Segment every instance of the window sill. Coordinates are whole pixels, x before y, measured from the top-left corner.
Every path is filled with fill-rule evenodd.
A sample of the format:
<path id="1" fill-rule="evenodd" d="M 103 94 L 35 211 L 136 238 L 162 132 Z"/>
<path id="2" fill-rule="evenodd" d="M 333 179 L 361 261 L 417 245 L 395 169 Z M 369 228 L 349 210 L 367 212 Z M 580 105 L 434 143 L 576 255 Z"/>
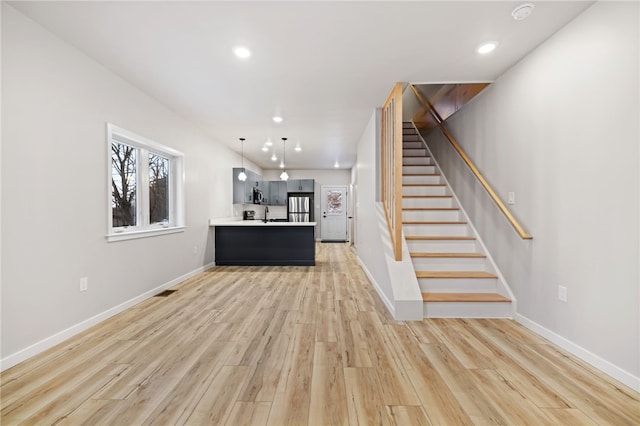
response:
<path id="1" fill-rule="evenodd" d="M 156 229 L 149 229 L 130 231 L 126 231 L 115 233 L 108 234 L 106 237 L 108 242 L 113 242 L 134 239 L 144 238 L 176 233 L 183 232 L 187 228 L 184 226 L 175 226 L 171 227 Z"/>

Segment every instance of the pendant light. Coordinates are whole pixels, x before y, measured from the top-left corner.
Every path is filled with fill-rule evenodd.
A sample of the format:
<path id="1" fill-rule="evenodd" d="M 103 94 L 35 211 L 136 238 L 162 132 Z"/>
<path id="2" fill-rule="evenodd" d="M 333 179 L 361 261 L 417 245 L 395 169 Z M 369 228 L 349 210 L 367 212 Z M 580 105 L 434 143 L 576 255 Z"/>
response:
<path id="1" fill-rule="evenodd" d="M 283 159 L 282 164 L 283 162 L 284 169 L 280 176 L 280 179 L 284 181 L 287 181 L 288 179 L 288 175 L 286 171 L 285 154 L 285 145 L 287 138 L 282 137 L 283 143 Z"/>
<path id="2" fill-rule="evenodd" d="M 241 142 L 242 162 L 242 169 L 238 175 L 238 180 L 243 182 L 246 181 L 247 177 L 244 166 L 244 155 L 243 150 L 245 138 L 238 138 Z"/>

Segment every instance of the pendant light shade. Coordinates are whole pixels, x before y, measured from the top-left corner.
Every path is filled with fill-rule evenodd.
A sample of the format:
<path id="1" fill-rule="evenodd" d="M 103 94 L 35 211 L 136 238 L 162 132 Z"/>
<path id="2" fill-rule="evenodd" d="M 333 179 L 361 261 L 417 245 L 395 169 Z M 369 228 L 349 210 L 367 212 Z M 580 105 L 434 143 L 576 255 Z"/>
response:
<path id="1" fill-rule="evenodd" d="M 285 151 L 285 145 L 287 138 L 282 137 L 283 143 L 283 157 L 282 162 L 284 170 L 283 171 L 280 176 L 280 179 L 284 181 L 287 181 L 289 176 L 288 175 L 286 171 L 286 167 L 285 158 L 286 160 Z"/>
<path id="2" fill-rule="evenodd" d="M 241 142 L 242 162 L 242 169 L 238 175 L 238 180 L 243 182 L 246 181 L 247 177 L 244 166 L 244 155 L 243 150 L 245 138 L 239 138 Z"/>

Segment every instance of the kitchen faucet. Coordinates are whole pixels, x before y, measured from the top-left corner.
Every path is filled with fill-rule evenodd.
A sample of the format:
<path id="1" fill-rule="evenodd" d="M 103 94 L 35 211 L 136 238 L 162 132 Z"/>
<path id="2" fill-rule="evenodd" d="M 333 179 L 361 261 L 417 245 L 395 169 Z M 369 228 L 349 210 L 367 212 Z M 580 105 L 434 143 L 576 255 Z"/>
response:
<path id="1" fill-rule="evenodd" d="M 268 206 L 265 206 L 264 220 L 265 224 L 268 220 L 267 217 L 267 215 L 269 211 L 269 210 Z"/>

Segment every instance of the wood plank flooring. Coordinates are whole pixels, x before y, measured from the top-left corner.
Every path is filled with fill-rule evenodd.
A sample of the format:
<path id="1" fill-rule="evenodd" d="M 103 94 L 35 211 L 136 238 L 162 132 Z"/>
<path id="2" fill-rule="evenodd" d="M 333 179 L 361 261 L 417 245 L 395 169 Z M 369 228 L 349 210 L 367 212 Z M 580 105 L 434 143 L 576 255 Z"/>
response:
<path id="1" fill-rule="evenodd" d="M 640 425 L 640 395 L 593 369 L 510 320 L 477 320 L 439 319 L 410 322 L 395 322 L 389 315 L 346 244 L 318 244 L 316 267 L 216 267 L 180 284 L 171 296 L 151 298 L 46 352 L 1 373 L 1 425 L 186 425 L 463 425 L 477 424 Z"/>

